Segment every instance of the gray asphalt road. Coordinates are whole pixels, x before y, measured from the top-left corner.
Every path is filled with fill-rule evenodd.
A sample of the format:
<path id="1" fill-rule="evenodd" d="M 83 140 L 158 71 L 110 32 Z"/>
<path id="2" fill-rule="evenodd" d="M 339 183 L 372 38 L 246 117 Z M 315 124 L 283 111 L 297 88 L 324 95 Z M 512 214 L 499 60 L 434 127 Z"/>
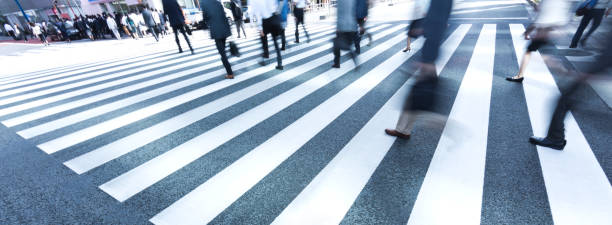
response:
<path id="1" fill-rule="evenodd" d="M 217 64 L 216 51 L 210 50 L 192 57 L 165 52 L 128 61 L 36 72 L 15 80 L 0 79 L 0 224 L 144 224 L 151 223 L 185 224 L 192 218 L 198 223 L 227 224 L 268 224 L 284 216 L 299 218 L 295 223 L 398 224 L 449 221 L 459 224 L 541 224 L 568 223 L 574 219 L 611 219 L 609 214 L 597 214 L 612 207 L 606 202 L 583 207 L 591 213 L 585 218 L 581 210 L 566 211 L 565 205 L 584 206 L 571 196 L 610 198 L 612 174 L 612 111 L 589 86 L 577 94 L 584 103 L 582 109 L 572 111 L 580 135 L 568 133 L 568 142 L 577 143 L 582 134 L 586 142 L 578 152 L 537 149 L 526 141 L 539 124 L 529 97 L 533 87 L 508 82 L 503 79 L 518 72 L 517 53 L 511 27 L 529 24 L 526 4 L 490 0 L 490 6 L 475 5 L 478 1 L 464 1 L 465 5 L 455 10 L 446 39 L 457 44 L 445 46 L 448 62 L 441 70 L 440 102 L 435 106 L 435 112 L 452 116 L 461 104 L 472 104 L 475 110 L 483 103 L 466 98 L 464 93 L 490 86 L 486 130 L 455 141 L 452 148 L 461 149 L 468 139 L 481 135 L 482 158 L 468 158 L 458 164 L 457 170 L 469 172 L 476 168 L 466 179 L 476 183 L 444 177 L 444 163 L 437 164 L 445 155 L 462 154 L 438 149 L 448 138 L 447 131 L 426 128 L 426 124 L 418 123 L 410 140 L 389 140 L 381 130 L 371 130 L 369 121 L 383 120 L 380 114 L 397 116 L 398 106 L 386 107 L 409 78 L 403 69 L 419 58 L 419 40 L 414 41 L 413 52 L 403 53 L 406 21 L 371 24 L 372 35 L 379 35 L 371 46 L 363 46 L 359 69 L 352 70 L 353 61 L 346 54 L 342 59 L 342 69 L 331 69 L 329 45 L 334 26 L 326 23 L 310 34 L 314 39 L 309 43 L 293 44 L 293 35 L 286 36 L 292 47 L 283 54 L 285 65 L 284 71 L 275 70 L 273 57 L 264 69 L 259 65 L 259 47 L 241 52 L 243 57 L 231 61 L 237 76 L 235 80 L 223 80 L 223 67 Z M 591 184 L 590 189 L 580 189 L 573 193 L 554 192 L 562 182 Z M 428 198 L 423 187 L 463 193 L 444 199 Z M 361 153 L 368 160 L 342 164 L 352 159 L 341 152 L 358 148 L 372 149 Z M 461 87 L 479 68 L 493 78 L 488 84 L 485 77 L 478 78 L 476 86 Z M 564 88 L 570 80 L 554 70 L 550 70 L 554 79 L 551 84 Z M 582 170 L 589 176 L 578 180 L 575 174 L 560 176 L 555 170 Z M 479 44 L 496 53 L 493 58 L 473 58 L 488 51 L 475 51 Z M 558 61 L 564 66 L 571 67 L 567 60 L 555 60 L 554 54 L 541 64 L 545 68 Z M 330 173 L 353 183 L 341 189 Z M 258 39 L 239 43 L 242 49 L 259 45 Z M 475 127 L 474 118 L 459 121 L 469 128 Z M 479 65 L 470 62 L 491 62 L 491 72 Z M 563 168 L 590 161 L 589 168 Z M 464 206 L 445 211 L 444 206 L 458 203 Z M 214 57 L 205 63 L 192 63 L 209 55 Z M 491 34 L 480 32 L 493 24 L 495 28 Z M 344 195 L 316 195 L 335 191 Z M 428 212 L 428 204 L 441 206 Z M 302 218 L 290 212 L 307 212 Z M 308 209 L 317 200 L 323 205 Z M 177 61 L 165 66 L 159 65 L 170 60 Z M 555 51 L 554 45 L 542 51 Z"/>

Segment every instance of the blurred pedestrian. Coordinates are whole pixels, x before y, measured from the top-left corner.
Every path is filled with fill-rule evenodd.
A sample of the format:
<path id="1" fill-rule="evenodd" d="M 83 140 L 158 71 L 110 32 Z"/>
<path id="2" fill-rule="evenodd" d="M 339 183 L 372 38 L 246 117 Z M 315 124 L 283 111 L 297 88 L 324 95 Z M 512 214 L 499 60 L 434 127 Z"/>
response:
<path id="1" fill-rule="evenodd" d="M 534 34 L 530 35 L 530 42 L 525 53 L 524 54 L 520 64 L 518 74 L 511 77 L 506 77 L 506 80 L 513 82 L 522 82 L 524 79 L 523 75 L 531 56 L 531 53 L 550 43 L 550 33 L 557 28 L 566 24 L 569 20 L 569 2 L 566 0 L 558 0 L 554 1 L 550 0 L 543 0 L 540 4 L 539 12 L 531 29 Z"/>
<path id="2" fill-rule="evenodd" d="M 30 22 L 30 26 L 32 27 L 32 31 L 33 35 L 37 36 L 41 41 L 42 44 L 46 46 L 48 45 L 48 40 L 47 42 L 46 36 L 42 31 L 40 25 Z"/>
<path id="3" fill-rule="evenodd" d="M 238 38 L 240 38 L 240 30 L 242 29 L 244 36 L 244 38 L 248 38 L 246 36 L 246 32 L 244 28 L 243 21 L 243 14 L 240 1 L 238 0 L 231 0 L 230 3 L 230 7 L 236 28 L 237 30 Z"/>
<path id="4" fill-rule="evenodd" d="M 358 26 L 356 16 L 356 9 L 354 0 L 338 0 L 337 5 L 337 29 L 336 36 L 333 43 L 333 52 L 334 58 L 332 68 L 340 68 L 340 50 L 348 50 L 356 66 L 358 65 L 357 58 L 357 53 L 353 49 L 353 45 L 358 39 Z"/>
<path id="5" fill-rule="evenodd" d="M 286 50 L 286 38 L 285 31 L 287 24 L 288 15 L 290 11 L 290 7 L 288 1 L 290 0 L 279 0 L 279 7 L 280 11 L 279 13 L 281 20 L 281 29 L 282 29 L 280 33 L 281 35 L 281 49 L 282 51 Z"/>
<path id="6" fill-rule="evenodd" d="M 169 21 L 175 35 L 175 39 L 179 49 L 179 53 L 182 53 L 183 51 L 180 44 L 178 36 L 178 32 L 182 33 L 184 38 L 188 45 L 192 54 L 196 54 L 192 48 L 185 29 L 185 19 L 183 14 L 182 9 L 179 5 L 176 0 L 162 0 L 164 14 L 168 16 Z"/>
<path id="7" fill-rule="evenodd" d="M 134 39 L 136 38 L 134 34 L 131 31 L 130 33 L 129 24 L 127 20 L 127 16 L 125 14 L 121 13 L 120 16 L 121 17 L 120 22 L 121 28 L 123 29 L 124 33 L 130 36 Z"/>
<path id="8" fill-rule="evenodd" d="M 309 4 L 307 0 L 293 0 L 294 9 L 293 14 L 294 12 L 295 26 L 295 42 L 299 44 L 299 32 L 298 30 L 300 23 L 307 38 L 307 42 L 310 42 L 310 38 L 305 26 L 304 21 L 304 17 L 305 7 Z M 355 0 L 350 0 L 353 1 Z"/>
<path id="9" fill-rule="evenodd" d="M 5 31 L 7 32 L 9 36 L 10 36 L 15 40 L 17 40 L 17 36 L 16 35 L 15 30 L 12 25 L 11 25 L 7 23 L 5 23 L 4 26 Z"/>
<path id="10" fill-rule="evenodd" d="M 15 34 L 20 39 L 24 39 L 24 42 L 28 42 L 27 34 L 25 32 L 18 24 L 14 24 L 14 28 Z"/>
<path id="11" fill-rule="evenodd" d="M 228 21 L 222 6 L 220 2 L 216 0 L 200 0 L 200 7 L 202 8 L 203 12 L 204 21 L 208 24 L 210 33 L 211 39 L 215 40 L 216 47 L 221 57 L 221 60 L 226 70 L 227 75 L 224 77 L 227 79 L 234 79 L 234 74 L 228 61 L 226 53 L 226 39 L 232 35 Z"/>
<path id="12" fill-rule="evenodd" d="M 357 54 L 360 54 L 360 46 L 361 38 L 365 35 L 368 39 L 368 44 L 366 45 L 370 46 L 372 42 L 372 38 L 371 34 L 366 31 L 365 24 L 367 19 L 369 8 L 369 0 L 355 0 L 356 15 L 357 23 L 359 27 L 359 34 L 358 39 L 355 43 L 356 51 Z"/>
<path id="13" fill-rule="evenodd" d="M 249 7 L 252 12 L 252 16 L 257 19 L 257 24 L 261 39 L 263 50 L 263 58 L 269 58 L 268 42 L 267 35 L 270 34 L 272 35 L 274 45 L 277 57 L 277 64 L 276 69 L 283 70 L 282 59 L 281 53 L 279 48 L 277 39 L 282 29 L 280 16 L 276 13 L 278 9 L 278 0 L 250 0 Z M 265 60 L 259 63 L 261 64 L 265 64 Z"/>
<path id="14" fill-rule="evenodd" d="M 161 19 L 159 14 L 156 10 L 149 8 L 149 9 L 151 12 L 153 19 L 155 23 L 155 26 L 154 26 L 157 33 L 160 37 L 163 37 L 164 33 L 162 32 L 160 24 L 161 24 Z"/>
<path id="15" fill-rule="evenodd" d="M 429 0 L 415 0 L 413 4 L 413 8 L 412 13 L 413 19 L 409 26 L 407 37 L 407 43 L 406 48 L 402 52 L 407 52 L 411 50 L 411 39 L 420 37 L 423 33 L 424 28 L 423 27 L 423 22 L 429 7 Z"/>
<path id="16" fill-rule="evenodd" d="M 579 42 L 583 46 L 584 46 L 588 38 L 600 25 L 603 19 L 604 15 L 608 17 L 612 9 L 612 0 L 586 0 L 589 2 L 586 4 L 592 4 L 593 6 L 585 11 L 580 23 L 571 41 L 570 48 L 576 48 Z M 581 40 L 581 38 L 585 29 L 591 21 L 593 22 L 589 30 L 586 34 Z"/>
<path id="17" fill-rule="evenodd" d="M 416 120 L 422 120 L 427 121 L 427 124 L 431 126 L 442 127 L 446 118 L 443 115 L 433 112 L 433 108 L 437 100 L 438 78 L 435 63 L 438 57 L 440 45 L 447 28 L 448 19 L 449 19 L 453 3 L 453 0 L 432 0 L 431 5 L 436 7 L 429 7 L 424 23 L 424 35 L 426 39 L 422 51 L 421 60 L 417 65 L 418 69 L 414 84 L 405 103 L 404 108 L 399 118 L 395 129 L 385 129 L 385 133 L 389 135 L 405 139 L 409 139 Z"/>
<path id="18" fill-rule="evenodd" d="M 610 74 L 608 70 L 612 65 L 612 25 L 608 24 L 606 33 L 603 38 L 604 42 L 603 48 L 599 50 L 600 53 L 595 60 L 584 73 L 579 74 L 578 78 L 573 81 L 567 88 L 562 88 L 561 95 L 556 104 L 546 136 L 542 137 L 533 136 L 529 138 L 530 143 L 559 150 L 563 150 L 566 144 L 565 135 L 565 130 L 564 121 L 568 112 L 577 108 L 581 102 L 579 93 L 581 89 L 590 89 L 589 84 L 585 82 L 590 79 L 607 76 L 609 80 Z"/>
<path id="19" fill-rule="evenodd" d="M 159 16 L 160 22 L 159 27 L 160 25 L 160 31 L 164 34 L 162 35 L 167 35 L 166 20 L 167 22 L 166 17 L 164 13 L 158 10 L 156 10 Z"/>
<path id="20" fill-rule="evenodd" d="M 159 42 L 157 26 L 153 17 L 153 13 L 151 11 L 149 7 L 145 7 L 142 12 L 142 16 L 145 24 L 157 42 L 158 40 Z"/>
<path id="21" fill-rule="evenodd" d="M 143 36 L 143 34 L 141 28 L 141 22 L 140 18 L 142 18 L 138 15 L 138 11 L 136 10 L 132 10 L 132 12 L 128 15 L 129 19 L 128 23 L 129 22 L 133 29 L 133 32 L 137 34 L 138 36 L 142 38 Z"/>
<path id="22" fill-rule="evenodd" d="M 107 16 L 106 22 L 109 29 L 117 40 L 121 40 L 121 37 L 119 33 L 117 25 L 114 19 L 114 17 L 113 19 L 109 13 Z"/>

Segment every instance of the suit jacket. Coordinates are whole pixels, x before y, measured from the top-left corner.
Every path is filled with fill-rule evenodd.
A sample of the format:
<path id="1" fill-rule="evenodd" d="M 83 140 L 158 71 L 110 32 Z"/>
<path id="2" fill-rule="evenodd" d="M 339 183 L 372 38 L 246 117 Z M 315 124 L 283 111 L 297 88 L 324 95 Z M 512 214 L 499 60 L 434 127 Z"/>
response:
<path id="1" fill-rule="evenodd" d="M 231 36 L 231 32 L 227 17 L 226 16 L 223 7 L 219 1 L 215 0 L 200 0 L 200 5 L 202 8 L 203 13 L 203 17 L 209 27 L 210 33 L 212 39 L 222 39 Z"/>
<path id="2" fill-rule="evenodd" d="M 153 18 L 152 12 L 150 10 L 146 9 L 144 11 L 143 9 L 142 15 L 146 25 L 149 26 L 155 26 L 156 24 Z"/>
<path id="3" fill-rule="evenodd" d="M 242 19 L 243 15 L 242 10 L 240 7 L 240 5 L 236 4 L 236 2 L 231 0 L 230 5 L 234 20 L 237 21 L 243 20 Z"/>
<path id="4" fill-rule="evenodd" d="M 162 3 L 164 12 L 168 17 L 171 26 L 175 27 L 176 26 L 181 26 L 185 24 L 185 19 L 181 8 L 177 2 L 176 0 L 162 0 Z"/>

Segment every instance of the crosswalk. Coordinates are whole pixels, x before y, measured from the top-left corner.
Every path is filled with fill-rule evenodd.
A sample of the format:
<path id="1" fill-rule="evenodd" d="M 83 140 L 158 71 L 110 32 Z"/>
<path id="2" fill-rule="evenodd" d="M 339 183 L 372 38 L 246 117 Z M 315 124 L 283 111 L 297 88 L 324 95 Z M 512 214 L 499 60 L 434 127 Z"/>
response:
<path id="1" fill-rule="evenodd" d="M 248 223 L 299 224 L 340 224 L 351 214 L 389 152 L 396 150 L 397 140 L 384 134 L 383 129 L 394 127 L 412 80 L 405 76 L 401 69 L 418 58 L 424 39 L 413 40 L 411 52 L 403 53 L 406 25 L 399 23 L 375 23 L 369 29 L 375 41 L 371 47 L 363 46 L 357 65 L 344 54 L 340 69 L 332 68 L 331 40 L 335 34 L 334 24 L 318 24 L 310 27 L 311 42 L 293 46 L 283 53 L 284 71 L 275 70 L 275 54 L 270 54 L 270 63 L 260 67 L 260 42 L 254 38 L 238 40 L 242 56 L 229 58 L 237 77 L 232 80 L 222 79 L 225 73 L 212 41 L 202 41 L 205 45 L 196 49 L 196 55 L 178 55 L 169 50 L 127 59 L 106 61 L 0 78 L 0 122 L 46 153 L 59 158 L 65 166 L 80 176 L 104 177 L 109 179 L 99 180 L 99 189 L 123 204 L 152 194 L 164 196 L 164 189 L 153 188 L 168 179 L 191 180 L 189 167 L 195 165 L 211 173 L 186 190 L 178 184 L 169 188 L 180 189 L 181 195 L 169 197 L 170 201 L 159 202 L 160 210 L 151 213 L 150 223 L 159 224 L 189 224 L 222 223 L 223 215 L 237 209 L 247 196 L 300 157 L 307 155 L 304 151 L 326 148 L 311 143 L 322 138 L 338 143 L 326 162 L 297 186 L 280 181 L 274 188 L 292 187 L 293 193 L 265 219 Z M 442 46 L 436 68 L 441 72 L 458 63 L 466 68 L 459 84 L 445 127 L 435 140 L 435 147 L 420 184 L 411 191 L 417 193 L 403 224 L 479 224 L 482 218 L 487 150 L 492 143 L 488 143 L 490 112 L 496 54 L 509 54 L 497 52 L 499 29 L 509 30 L 514 53 L 519 63 L 526 42 L 521 36 L 523 24 L 453 24 Z M 537 147 L 538 154 L 553 222 L 557 224 L 606 224 L 612 221 L 612 187 L 604 170 L 573 116 L 566 118 L 568 144 L 564 152 Z M 560 92 L 544 60 L 535 53 L 523 87 L 533 134 L 544 135 L 550 116 L 552 99 Z M 379 107 L 359 121 L 346 141 L 320 136 L 329 129 L 343 130 L 336 122 L 350 120 L 345 114 L 367 109 L 370 103 L 365 101 L 385 92 L 385 98 L 376 100 Z M 202 161 L 221 150 L 237 152 L 221 164 L 207 165 Z M 457 61 L 451 60 L 458 51 L 469 52 L 469 58 Z M 253 142 L 246 145 L 237 140 L 242 137 Z M 293 43 L 293 35 L 287 35 L 287 43 Z M 154 152 L 142 153 L 154 147 Z M 153 189 L 160 193 L 146 192 Z"/>

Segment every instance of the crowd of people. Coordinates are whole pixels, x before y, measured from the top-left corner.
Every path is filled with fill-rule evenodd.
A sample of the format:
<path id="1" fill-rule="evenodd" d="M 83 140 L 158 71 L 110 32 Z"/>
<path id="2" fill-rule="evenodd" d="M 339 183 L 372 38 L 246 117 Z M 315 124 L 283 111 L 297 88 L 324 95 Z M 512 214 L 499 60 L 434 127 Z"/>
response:
<path id="1" fill-rule="evenodd" d="M 32 30 L 31 34 L 37 36 L 46 44 L 47 36 L 55 30 L 63 40 L 70 41 L 71 34 L 69 30 L 75 28 L 77 37 L 93 39 L 105 39 L 107 34 L 119 39 L 123 35 L 138 39 L 149 33 L 157 40 L 162 36 L 167 34 L 168 26 L 173 30 L 179 53 L 183 52 L 178 33 L 182 34 L 192 54 L 195 54 L 187 33 L 184 14 L 181 7 L 176 0 L 162 0 L 163 12 L 146 7 L 132 11 L 127 15 L 123 13 L 82 16 L 72 20 L 65 19 L 53 22 L 32 23 L 27 28 L 5 24 L 5 29 L 12 36 L 16 38 L 20 36 L 27 41 L 27 30 Z M 439 49 L 447 28 L 454 0 L 415 0 L 411 11 L 415 19 L 409 24 L 406 52 L 411 50 L 411 39 L 424 36 L 425 40 L 419 60 L 413 67 L 415 81 L 395 129 L 384 130 L 389 135 L 406 139 L 410 138 L 414 123 L 419 118 L 436 118 L 443 121 L 443 116 L 433 113 L 432 109 L 436 102 L 438 79 L 435 63 L 438 57 Z M 308 43 L 310 38 L 304 23 L 305 8 L 310 2 L 306 0 L 248 0 L 251 18 L 255 20 L 262 46 L 261 64 L 265 65 L 269 56 L 268 35 L 272 36 L 277 60 L 276 69 L 283 70 L 282 53 L 286 48 L 285 31 L 287 24 L 288 14 L 292 12 L 295 24 L 295 42 L 300 43 L 300 24 Z M 334 57 L 332 67 L 340 69 L 340 51 L 348 51 L 357 68 L 359 64 L 358 57 L 361 51 L 360 45 L 362 37 L 367 37 L 371 43 L 372 39 L 365 26 L 370 6 L 369 0 L 337 0 L 336 38 L 334 38 L 332 50 Z M 550 43 L 550 34 L 555 30 L 568 24 L 570 3 L 568 0 L 544 0 L 540 4 L 538 17 L 525 33 L 525 37 L 531 41 L 523 58 L 517 75 L 506 79 L 512 82 L 523 82 L 523 74 L 531 53 Z M 562 150 L 565 145 L 563 130 L 563 119 L 573 103 L 569 97 L 585 80 L 609 67 L 612 44 L 612 35 L 608 33 L 602 54 L 587 73 L 580 73 L 579 78 L 559 100 L 547 137 L 530 137 L 530 143 Z M 228 45 L 227 39 L 232 35 L 231 28 L 224 11 L 224 6 L 217 0 L 200 0 L 200 6 L 203 12 L 203 18 L 209 29 L 210 37 L 214 40 L 228 79 L 233 79 L 235 75 L 228 60 L 226 52 Z M 585 0 L 576 11 L 576 15 L 584 16 L 569 46 L 574 49 L 579 44 L 584 45 L 587 39 L 599 26 L 604 15 L 609 15 L 612 8 L 612 0 Z M 232 0 L 230 5 L 238 36 L 242 33 L 246 39 L 243 23 L 242 7 L 240 0 Z M 231 55 L 236 56 L 240 55 L 236 44 L 230 41 L 229 46 Z M 593 24 L 587 34 L 583 36 L 584 30 L 591 21 Z"/>
<path id="2" fill-rule="evenodd" d="M 144 8 L 132 10 L 129 14 L 119 13 L 112 14 L 104 12 L 105 13 L 94 15 L 83 15 L 70 19 L 65 18 L 40 21 L 41 22 L 30 22 L 24 27 L 14 24 L 4 23 L 4 30 L 15 40 L 22 40 L 26 42 L 33 38 L 39 38 L 44 45 L 48 45 L 49 38 L 54 41 L 64 41 L 69 42 L 76 39 L 85 39 L 96 40 L 112 38 L 120 39 L 125 36 L 137 39 L 149 34 L 153 35 L 157 40 L 159 36 L 167 35 L 168 31 L 166 24 L 166 17 L 162 11 L 152 9 L 148 7 L 142 7 Z"/>

